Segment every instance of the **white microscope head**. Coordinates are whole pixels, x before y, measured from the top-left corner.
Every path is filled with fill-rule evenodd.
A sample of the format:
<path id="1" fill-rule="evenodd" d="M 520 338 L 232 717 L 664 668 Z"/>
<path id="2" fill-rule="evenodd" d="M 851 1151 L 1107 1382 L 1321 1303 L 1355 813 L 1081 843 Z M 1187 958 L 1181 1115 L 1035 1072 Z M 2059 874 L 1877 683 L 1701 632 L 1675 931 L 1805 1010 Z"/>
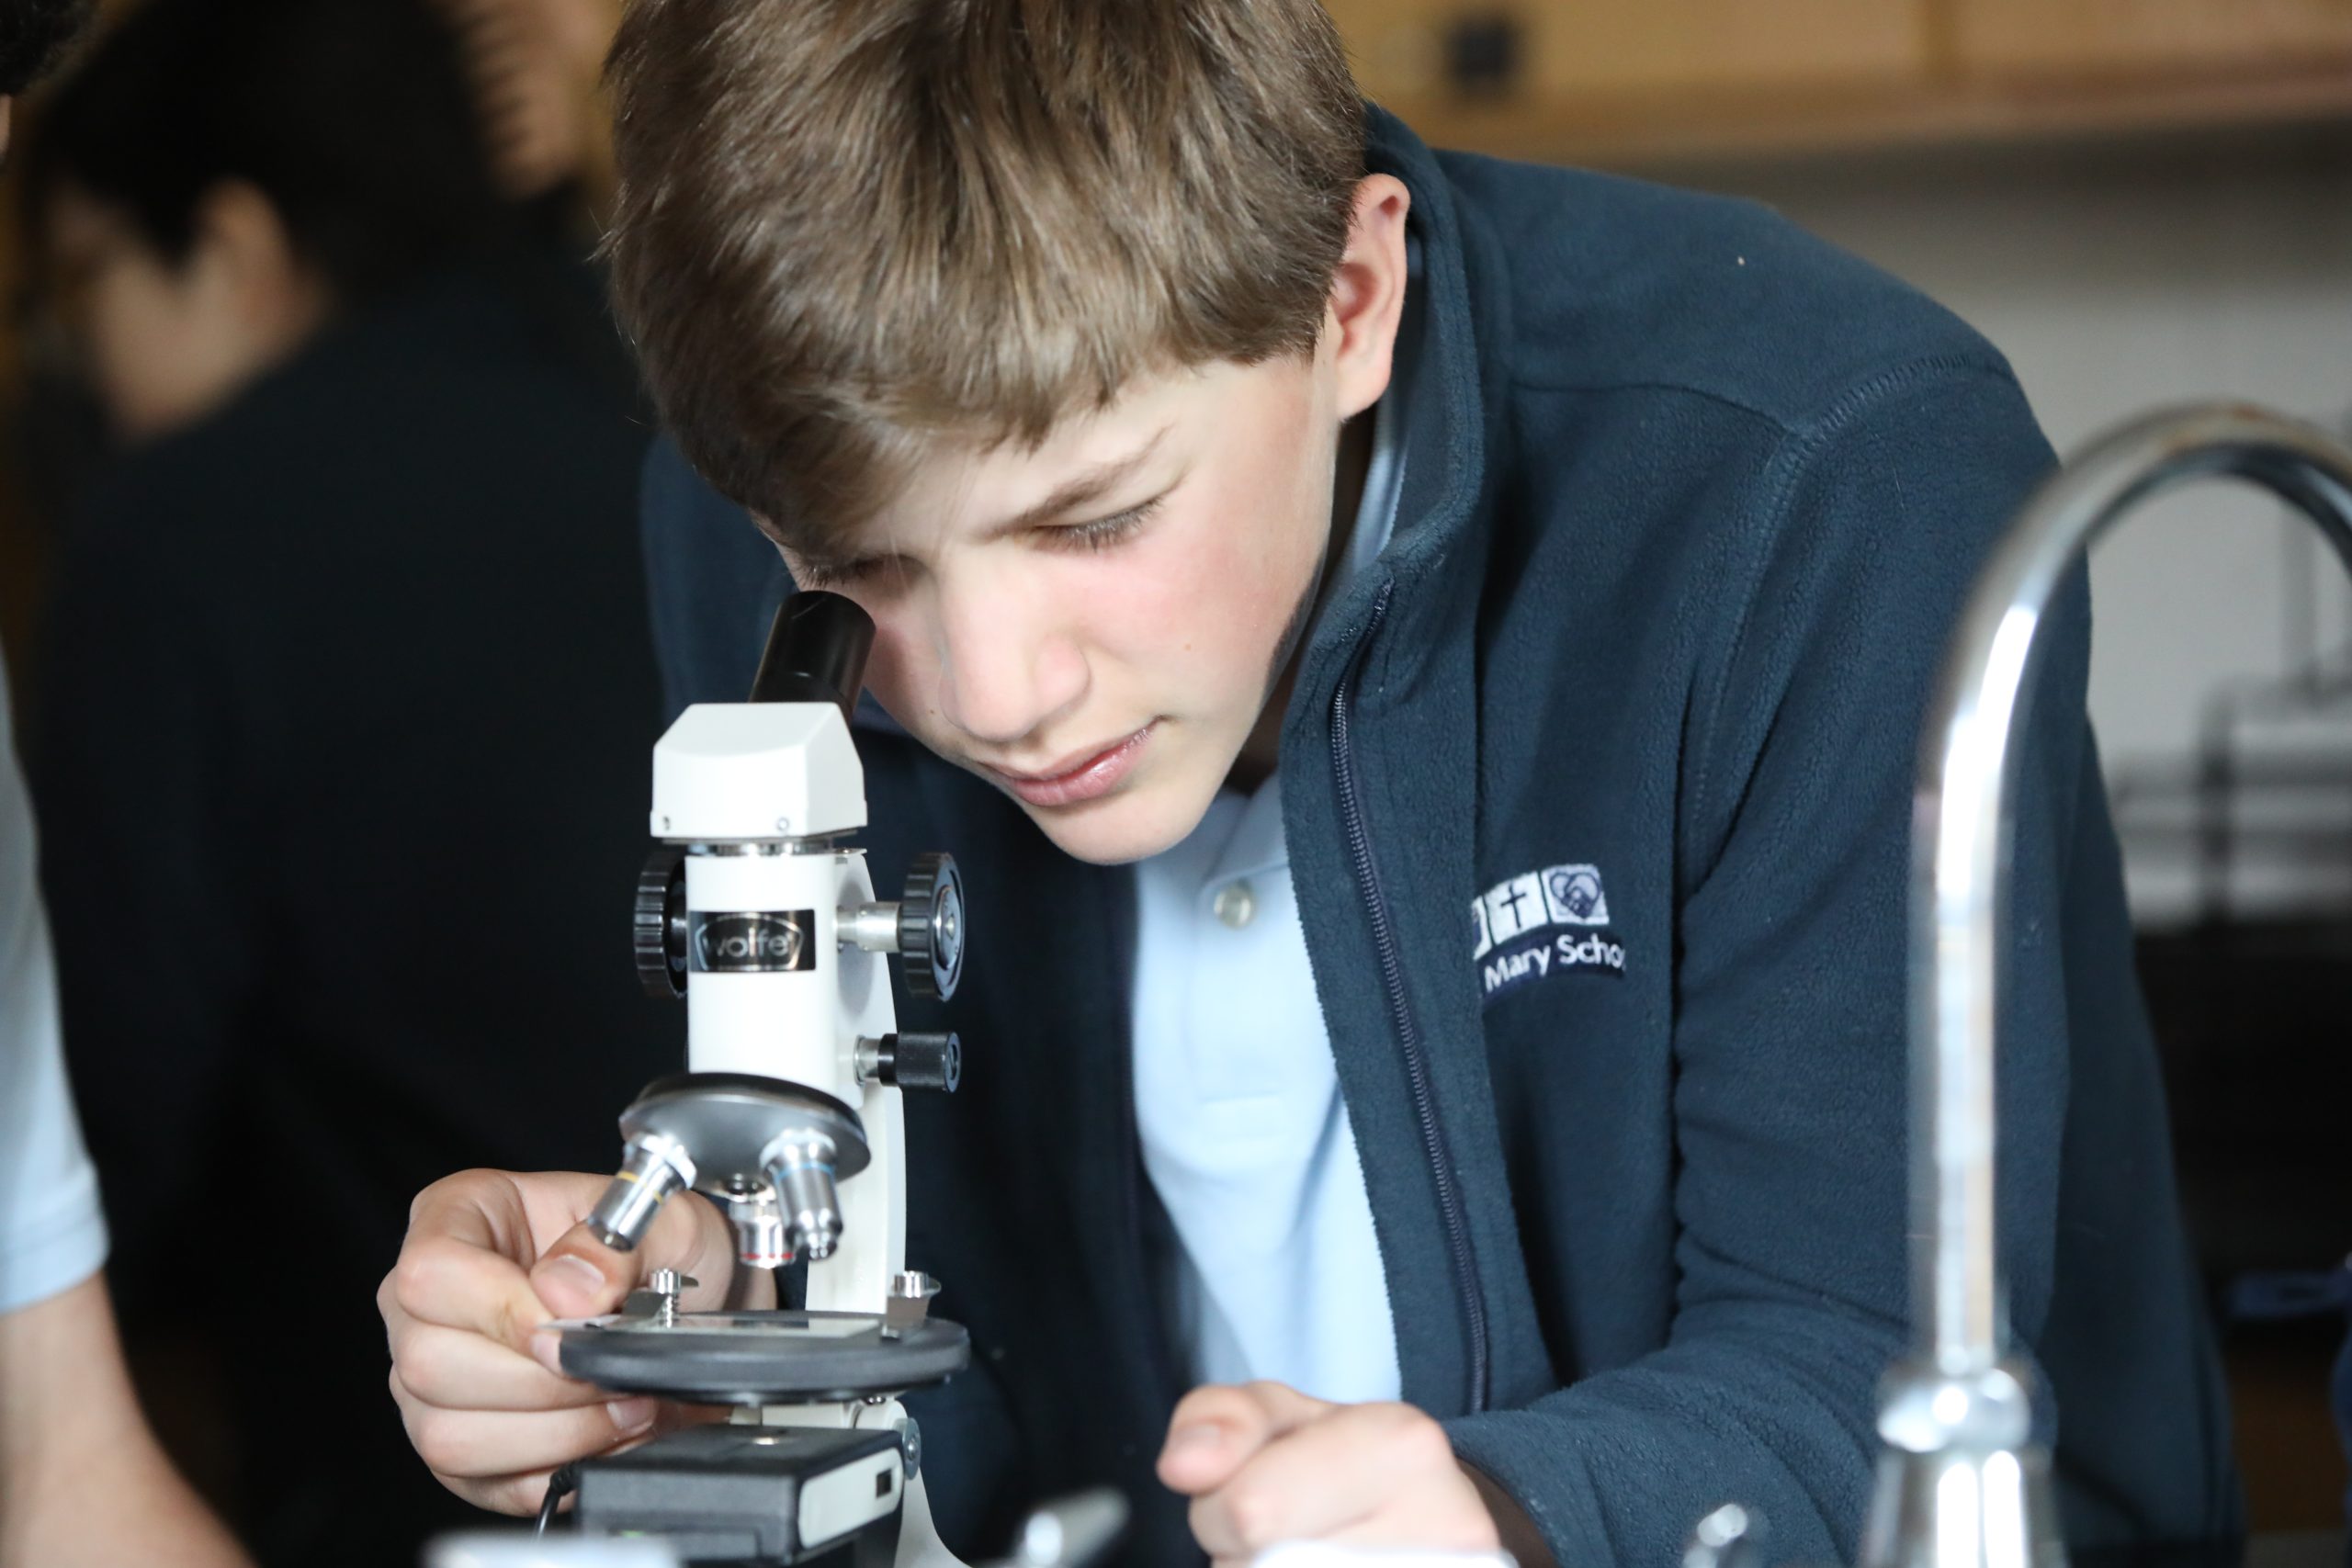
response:
<path id="1" fill-rule="evenodd" d="M 831 702 L 699 704 L 686 709 L 656 746 L 653 756 L 653 799 L 650 822 L 652 837 L 675 843 L 739 843 L 817 838 L 860 829 L 868 822 L 863 771 L 842 709 Z"/>

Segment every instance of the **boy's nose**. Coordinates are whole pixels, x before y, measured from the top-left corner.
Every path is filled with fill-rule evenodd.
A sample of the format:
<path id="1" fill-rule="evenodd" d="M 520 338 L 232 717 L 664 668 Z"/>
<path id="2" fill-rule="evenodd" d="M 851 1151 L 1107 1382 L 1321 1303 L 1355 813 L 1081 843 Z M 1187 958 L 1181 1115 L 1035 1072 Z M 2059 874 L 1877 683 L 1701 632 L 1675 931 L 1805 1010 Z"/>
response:
<path id="1" fill-rule="evenodd" d="M 1083 653 L 1066 633 L 1026 625 L 1014 607 L 1000 600 L 944 615 L 941 654 L 941 709 L 947 721 L 976 740 L 996 747 L 1012 747 L 1044 729 L 1076 707 L 1087 690 L 1087 667 Z"/>

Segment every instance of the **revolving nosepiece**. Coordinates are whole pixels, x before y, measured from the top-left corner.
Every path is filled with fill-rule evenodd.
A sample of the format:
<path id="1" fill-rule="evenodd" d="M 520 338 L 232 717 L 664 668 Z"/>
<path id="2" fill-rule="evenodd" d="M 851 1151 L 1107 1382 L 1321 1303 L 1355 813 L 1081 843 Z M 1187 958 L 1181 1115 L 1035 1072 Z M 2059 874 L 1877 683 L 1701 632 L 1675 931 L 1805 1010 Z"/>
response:
<path id="1" fill-rule="evenodd" d="M 673 1191 L 692 1186 L 696 1168 L 682 1144 L 662 1134 L 641 1134 L 628 1141 L 621 1168 L 585 1222 L 592 1235 L 605 1246 L 623 1252 L 634 1250 L 665 1199 Z"/>
<path id="2" fill-rule="evenodd" d="M 836 1182 L 836 1147 L 831 1136 L 814 1131 L 797 1130 L 782 1134 L 769 1148 L 764 1167 L 784 1220 L 787 1252 L 821 1262 L 832 1255 L 842 1228 Z"/>

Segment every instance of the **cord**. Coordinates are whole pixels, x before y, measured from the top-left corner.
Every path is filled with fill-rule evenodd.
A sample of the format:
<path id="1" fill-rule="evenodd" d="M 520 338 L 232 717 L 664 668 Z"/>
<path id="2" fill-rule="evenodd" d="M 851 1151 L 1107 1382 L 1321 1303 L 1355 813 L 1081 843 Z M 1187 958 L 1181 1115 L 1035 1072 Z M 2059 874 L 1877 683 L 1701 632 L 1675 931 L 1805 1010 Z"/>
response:
<path id="1" fill-rule="evenodd" d="M 578 1468 L 575 1462 L 563 1464 L 551 1473 L 538 1514 L 536 1536 L 543 1537 L 557 1516 L 563 1498 L 577 1489 Z"/>

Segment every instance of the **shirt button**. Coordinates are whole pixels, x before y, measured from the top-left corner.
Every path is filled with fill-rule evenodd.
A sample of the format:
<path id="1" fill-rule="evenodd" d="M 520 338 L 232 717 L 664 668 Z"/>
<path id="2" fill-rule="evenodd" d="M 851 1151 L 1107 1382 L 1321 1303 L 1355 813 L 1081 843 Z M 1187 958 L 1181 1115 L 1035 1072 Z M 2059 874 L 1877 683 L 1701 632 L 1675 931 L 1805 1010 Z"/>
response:
<path id="1" fill-rule="evenodd" d="M 1256 903 L 1254 890 L 1247 879 L 1228 883 L 1217 891 L 1213 901 L 1213 910 L 1217 919 L 1229 928 L 1237 931 L 1246 928 L 1255 916 Z"/>

